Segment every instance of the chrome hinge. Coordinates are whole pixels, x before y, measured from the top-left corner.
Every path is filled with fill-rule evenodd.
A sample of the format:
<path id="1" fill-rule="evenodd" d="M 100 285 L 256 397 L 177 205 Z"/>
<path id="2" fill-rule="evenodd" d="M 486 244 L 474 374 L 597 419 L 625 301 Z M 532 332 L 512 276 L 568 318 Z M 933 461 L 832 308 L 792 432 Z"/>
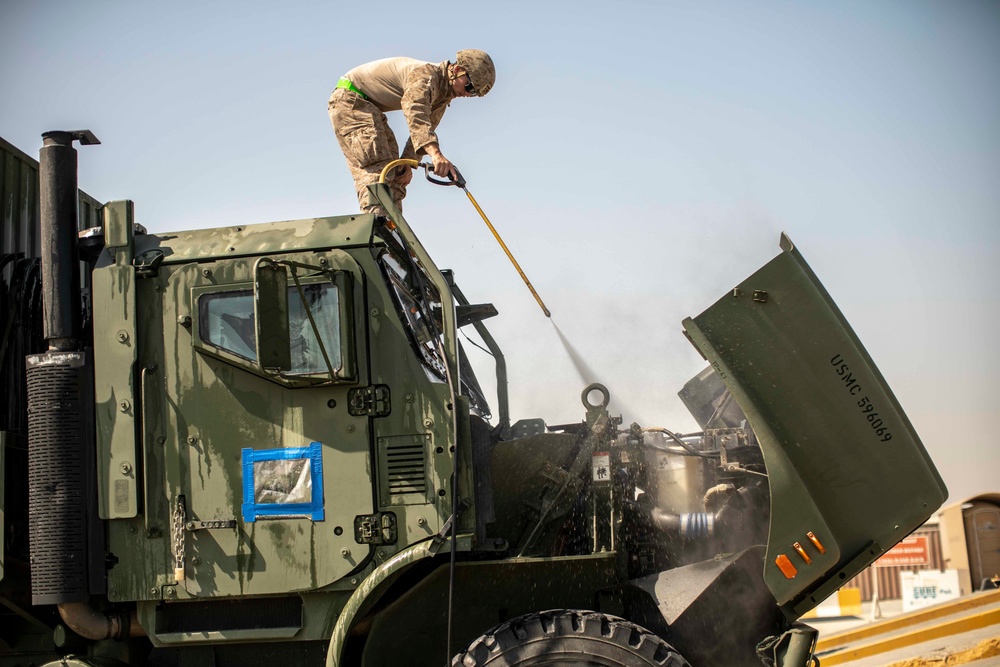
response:
<path id="1" fill-rule="evenodd" d="M 198 521 L 190 521 L 185 524 L 186 530 L 190 532 L 207 529 L 231 529 L 236 527 L 237 523 L 235 519 L 222 519 L 220 520 Z"/>

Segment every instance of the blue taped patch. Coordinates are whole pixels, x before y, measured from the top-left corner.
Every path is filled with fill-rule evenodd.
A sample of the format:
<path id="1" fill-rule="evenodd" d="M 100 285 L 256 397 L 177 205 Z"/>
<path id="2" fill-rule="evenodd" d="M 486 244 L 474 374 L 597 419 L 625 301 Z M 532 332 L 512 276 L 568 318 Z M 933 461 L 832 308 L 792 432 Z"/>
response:
<path id="1" fill-rule="evenodd" d="M 243 492 L 242 514 L 245 522 L 255 522 L 258 517 L 305 517 L 315 521 L 325 520 L 323 500 L 322 443 L 313 441 L 308 447 L 256 450 L 249 448 L 242 448 Z M 311 486 L 312 492 L 310 502 L 286 503 L 257 503 L 255 496 L 255 463 L 263 461 L 290 460 L 305 459 L 310 461 Z"/>

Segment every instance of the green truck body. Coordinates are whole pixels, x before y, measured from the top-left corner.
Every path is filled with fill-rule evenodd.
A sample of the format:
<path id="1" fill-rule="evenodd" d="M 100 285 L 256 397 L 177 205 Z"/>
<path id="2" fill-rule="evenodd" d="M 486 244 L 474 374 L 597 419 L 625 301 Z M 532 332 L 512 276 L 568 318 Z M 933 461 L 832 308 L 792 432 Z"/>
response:
<path id="1" fill-rule="evenodd" d="M 483 321 L 497 311 L 489 304 L 470 304 L 450 273 L 438 268 L 381 185 L 371 186 L 390 216 L 355 215 L 167 233 L 143 233 L 127 200 L 94 206 L 101 227 L 77 242 L 85 298 L 73 301 L 82 321 L 73 345 L 40 330 L 41 306 L 19 292 L 9 262 L 3 276 L 7 326 L 3 374 L 10 396 L 26 396 L 28 419 L 10 415 L 0 431 L 3 627 L 0 631 L 0 664 L 271 664 L 280 660 L 341 666 L 594 664 L 613 665 L 809 665 L 816 632 L 795 621 L 928 518 L 944 501 L 947 491 L 906 416 L 858 339 L 793 244 L 782 236 L 781 253 L 698 316 L 684 321 L 685 332 L 710 366 L 681 392 L 703 430 L 689 435 L 625 424 L 607 410 L 608 391 L 598 384 L 584 389 L 579 423 L 551 426 L 536 418 L 510 424 L 504 357 Z M 494 415 L 459 342 L 459 328 L 474 327 L 496 358 L 497 411 Z M 33 184 L 32 175 L 11 179 L 12 156 L 30 168 L 29 159 L 5 143 L 7 203 Z M 25 268 L 45 249 L 7 241 L 15 216 L 5 214 L 5 256 L 18 253 Z M 74 217 L 64 228 L 96 227 Z M 43 280 L 36 293 L 61 289 Z"/>

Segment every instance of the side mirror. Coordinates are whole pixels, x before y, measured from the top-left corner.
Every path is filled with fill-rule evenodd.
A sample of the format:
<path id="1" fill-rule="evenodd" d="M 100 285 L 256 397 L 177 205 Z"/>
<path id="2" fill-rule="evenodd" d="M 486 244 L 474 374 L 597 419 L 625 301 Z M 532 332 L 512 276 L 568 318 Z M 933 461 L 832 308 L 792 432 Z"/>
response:
<path id="1" fill-rule="evenodd" d="M 254 266 L 254 283 L 253 287 L 257 361 L 261 369 L 273 373 L 289 372 L 292 368 L 290 338 L 288 291 L 288 277 L 286 268 L 267 258 L 260 258 Z"/>

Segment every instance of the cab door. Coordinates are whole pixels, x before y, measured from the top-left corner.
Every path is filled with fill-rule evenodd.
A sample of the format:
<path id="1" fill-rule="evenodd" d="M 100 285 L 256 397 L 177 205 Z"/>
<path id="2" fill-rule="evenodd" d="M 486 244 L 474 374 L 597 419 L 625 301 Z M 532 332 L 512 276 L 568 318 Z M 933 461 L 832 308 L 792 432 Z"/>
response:
<path id="1" fill-rule="evenodd" d="M 224 596 L 312 590 L 334 583 L 369 558 L 369 548 L 354 541 L 355 517 L 373 514 L 372 472 L 369 419 L 349 411 L 351 392 L 369 383 L 363 310 L 363 275 L 357 263 L 343 250 L 327 250 L 165 265 L 161 270 L 166 286 L 163 301 L 164 343 L 163 403 L 165 430 L 165 493 L 171 517 L 171 547 L 175 573 L 191 596 Z M 281 316 L 261 309 L 260 296 L 255 287 L 262 261 L 282 268 L 287 284 L 286 361 L 281 365 L 258 359 L 260 318 Z"/>

